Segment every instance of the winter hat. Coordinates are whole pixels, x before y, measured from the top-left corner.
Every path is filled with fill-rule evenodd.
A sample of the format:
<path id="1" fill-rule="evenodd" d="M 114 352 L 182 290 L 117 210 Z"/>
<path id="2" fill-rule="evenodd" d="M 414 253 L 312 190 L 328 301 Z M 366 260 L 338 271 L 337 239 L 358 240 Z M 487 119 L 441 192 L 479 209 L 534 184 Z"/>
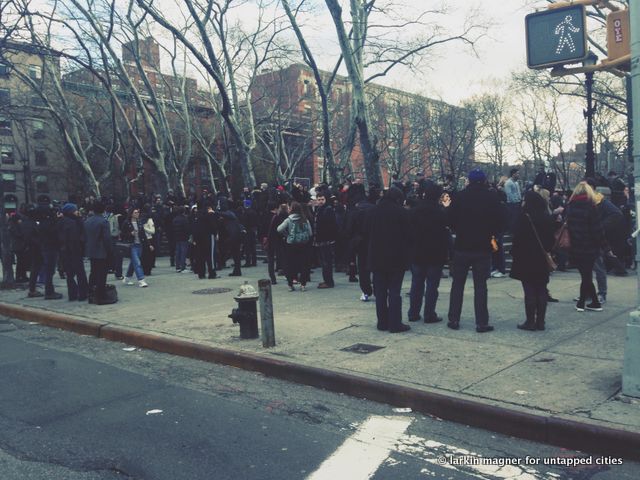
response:
<path id="1" fill-rule="evenodd" d="M 65 203 L 63 207 L 62 208 L 62 213 L 66 215 L 71 214 L 72 214 L 78 210 L 78 208 L 76 204 L 72 203 Z"/>
<path id="2" fill-rule="evenodd" d="M 481 183 L 485 181 L 486 180 L 486 176 L 482 169 L 474 169 L 469 172 L 468 177 L 470 183 Z"/>

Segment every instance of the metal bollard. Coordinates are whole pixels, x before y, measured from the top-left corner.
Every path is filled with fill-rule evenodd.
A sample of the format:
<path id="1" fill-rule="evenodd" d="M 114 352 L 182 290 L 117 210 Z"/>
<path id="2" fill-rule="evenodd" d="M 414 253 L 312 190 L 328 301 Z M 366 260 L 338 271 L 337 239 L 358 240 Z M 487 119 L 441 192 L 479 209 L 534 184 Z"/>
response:
<path id="1" fill-rule="evenodd" d="M 245 281 L 245 284 L 241 286 L 239 292 L 234 298 L 238 304 L 238 308 L 234 308 L 228 317 L 232 319 L 234 323 L 239 323 L 240 327 L 240 339 L 253 339 L 259 337 L 257 319 L 257 308 L 258 294 L 254 288 Z"/>
<path id="2" fill-rule="evenodd" d="M 262 332 L 262 343 L 264 348 L 275 347 L 275 336 L 273 316 L 272 290 L 270 280 L 266 279 L 263 279 L 258 281 L 260 304 L 260 313 Z"/>

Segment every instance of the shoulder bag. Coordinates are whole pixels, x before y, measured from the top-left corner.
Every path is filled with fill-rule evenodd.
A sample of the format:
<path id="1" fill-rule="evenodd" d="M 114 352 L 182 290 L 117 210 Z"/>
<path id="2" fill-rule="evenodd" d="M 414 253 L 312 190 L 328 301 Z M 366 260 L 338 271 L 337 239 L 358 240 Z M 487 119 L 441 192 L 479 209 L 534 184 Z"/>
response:
<path id="1" fill-rule="evenodd" d="M 552 257 L 550 253 L 545 250 L 543 245 L 540 239 L 536 228 L 529 214 L 525 214 L 529 221 L 533 230 L 535 236 L 542 252 L 545 258 L 547 269 L 550 273 L 556 270 L 557 266 Z"/>

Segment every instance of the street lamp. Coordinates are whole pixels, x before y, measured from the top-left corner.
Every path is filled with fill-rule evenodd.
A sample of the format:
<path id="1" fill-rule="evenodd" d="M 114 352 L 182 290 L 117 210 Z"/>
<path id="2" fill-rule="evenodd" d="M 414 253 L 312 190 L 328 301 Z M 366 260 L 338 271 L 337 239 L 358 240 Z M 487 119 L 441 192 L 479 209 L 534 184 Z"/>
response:
<path id="1" fill-rule="evenodd" d="M 593 103 L 592 95 L 593 85 L 593 81 L 594 71 L 588 71 L 584 73 L 586 78 L 585 82 L 587 102 L 587 108 L 583 112 L 584 116 L 587 120 L 587 139 L 585 163 L 586 177 L 594 177 L 595 173 L 595 155 L 593 141 L 593 116 L 596 110 L 596 107 Z M 597 62 L 598 58 L 596 54 L 589 50 L 588 56 L 583 61 L 583 66 L 587 67 L 594 66 Z"/>

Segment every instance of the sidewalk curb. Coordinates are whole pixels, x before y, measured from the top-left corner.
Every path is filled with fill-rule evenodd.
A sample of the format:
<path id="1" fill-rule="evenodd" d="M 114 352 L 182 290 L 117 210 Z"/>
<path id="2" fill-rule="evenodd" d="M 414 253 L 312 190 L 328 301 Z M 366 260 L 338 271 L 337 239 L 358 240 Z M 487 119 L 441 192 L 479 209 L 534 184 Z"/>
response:
<path id="1" fill-rule="evenodd" d="M 107 323 L 101 323 L 43 310 L 4 303 L 0 303 L 0 314 L 74 332 L 156 351 L 214 363 L 218 363 L 264 374 L 268 376 L 396 406 L 410 408 L 414 411 L 435 416 L 448 421 L 452 421 L 516 437 L 602 455 L 607 455 L 640 461 L 640 433 L 608 427 L 588 420 L 577 421 L 556 416 L 532 413 L 515 409 L 492 405 L 453 396 L 390 383 L 350 374 L 297 364 L 247 352 L 241 352 L 208 346 L 166 335 L 150 333 Z"/>

